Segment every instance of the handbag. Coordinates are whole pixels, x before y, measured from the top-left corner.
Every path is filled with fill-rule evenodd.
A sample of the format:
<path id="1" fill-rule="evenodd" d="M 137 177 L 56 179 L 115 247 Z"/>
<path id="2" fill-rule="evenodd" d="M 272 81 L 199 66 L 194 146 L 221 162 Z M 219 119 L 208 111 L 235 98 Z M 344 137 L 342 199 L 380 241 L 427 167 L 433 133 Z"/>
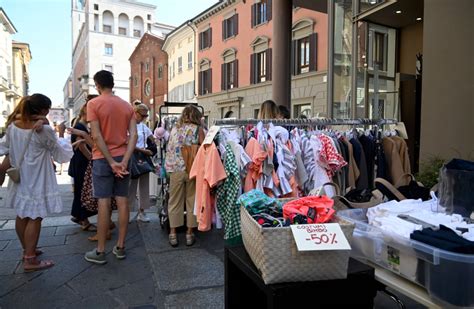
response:
<path id="1" fill-rule="evenodd" d="M 199 125 L 195 133 L 194 140 L 197 140 L 197 144 L 187 145 L 185 145 L 181 146 L 181 152 L 185 165 L 187 174 L 188 173 L 189 174 L 191 170 L 193 163 L 200 146 L 200 142 L 201 140 L 199 135 L 201 130 L 200 126 Z"/>
<path id="2" fill-rule="evenodd" d="M 409 174 L 405 174 L 398 180 L 396 184 L 402 183 L 403 179 L 408 176 L 410 180 L 407 185 L 399 186 L 396 185 L 394 186 L 390 183 L 384 179 L 380 178 L 376 178 L 375 181 L 376 188 L 380 190 L 389 200 L 395 200 L 400 201 L 406 199 L 421 199 L 424 201 L 431 199 L 430 193 L 430 189 L 425 187 L 420 183 L 416 181 L 413 175 Z"/>
<path id="3" fill-rule="evenodd" d="M 153 163 L 151 162 L 151 158 L 143 153 L 138 151 L 135 151 L 132 156 L 130 160 L 130 174 L 132 179 L 136 179 L 145 174 L 154 171 Z"/>
<path id="4" fill-rule="evenodd" d="M 14 183 L 20 183 L 20 169 L 22 162 L 23 164 L 24 159 L 27 149 L 32 137 L 34 130 L 32 129 L 30 133 L 28 135 L 27 141 L 20 157 L 20 161 L 18 163 L 18 167 L 13 166 L 6 170 L 6 173 L 9 177 Z"/>

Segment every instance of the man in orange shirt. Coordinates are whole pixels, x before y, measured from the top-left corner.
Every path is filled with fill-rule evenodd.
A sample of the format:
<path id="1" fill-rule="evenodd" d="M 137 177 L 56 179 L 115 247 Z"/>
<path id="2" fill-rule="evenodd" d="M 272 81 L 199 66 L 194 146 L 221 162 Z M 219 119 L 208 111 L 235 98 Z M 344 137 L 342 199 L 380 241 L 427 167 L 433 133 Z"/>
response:
<path id="1" fill-rule="evenodd" d="M 87 120 L 90 124 L 92 137 L 94 141 L 92 154 L 93 164 L 92 173 L 94 197 L 98 199 L 98 243 L 97 248 L 85 254 L 85 259 L 90 262 L 104 265 L 107 261 L 105 255 L 106 234 L 109 229 L 111 197 L 116 198 L 119 215 L 119 235 L 117 243 L 113 250 L 113 254 L 119 259 L 125 259 L 125 241 L 129 219 L 128 198 L 129 177 L 128 166 L 129 160 L 134 150 L 137 139 L 136 124 L 132 105 L 113 94 L 114 80 L 111 72 L 103 70 L 94 74 L 94 82 L 100 96 L 88 102 L 87 111 Z"/>

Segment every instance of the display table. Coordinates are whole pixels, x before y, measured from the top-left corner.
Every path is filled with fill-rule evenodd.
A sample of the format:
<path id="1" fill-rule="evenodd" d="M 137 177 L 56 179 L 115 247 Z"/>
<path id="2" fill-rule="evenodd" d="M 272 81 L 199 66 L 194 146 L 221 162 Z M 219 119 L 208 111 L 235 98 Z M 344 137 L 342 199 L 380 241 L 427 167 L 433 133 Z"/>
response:
<path id="1" fill-rule="evenodd" d="M 351 306 L 359 308 L 373 308 L 373 300 L 377 292 L 378 284 L 374 278 L 374 268 L 366 265 L 354 259 L 350 258 L 347 279 L 308 282 L 284 283 L 265 285 L 258 271 L 243 246 L 225 247 L 225 308 L 244 308 L 248 306 L 254 308 L 289 308 L 304 305 L 309 305 L 313 308 L 319 307 L 324 308 L 331 306 Z"/>

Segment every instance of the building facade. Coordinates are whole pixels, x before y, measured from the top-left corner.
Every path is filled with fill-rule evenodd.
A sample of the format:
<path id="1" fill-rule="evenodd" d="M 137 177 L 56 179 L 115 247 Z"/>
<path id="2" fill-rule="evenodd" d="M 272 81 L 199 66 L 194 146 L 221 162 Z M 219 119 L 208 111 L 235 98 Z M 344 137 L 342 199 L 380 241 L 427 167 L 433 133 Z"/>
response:
<path id="1" fill-rule="evenodd" d="M 163 48 L 168 53 L 168 92 L 167 101 L 174 102 L 181 102 L 196 103 L 196 98 L 195 82 L 196 74 L 196 58 L 195 35 L 195 30 L 191 23 L 188 21 L 178 27 L 172 32 L 167 35 Z"/>
<path id="2" fill-rule="evenodd" d="M 5 123 L 8 116 L 14 109 L 16 100 L 18 98 L 19 94 L 13 81 L 13 64 L 12 41 L 12 35 L 16 33 L 17 31 L 13 24 L 8 17 L 5 11 L 0 7 L 0 20 L 1 24 L 0 29 L 0 109 L 1 113 L 0 118 L 0 127 L 3 134 L 5 129 Z"/>
<path id="3" fill-rule="evenodd" d="M 13 54 L 13 77 L 12 79 L 14 84 L 17 88 L 17 94 L 18 94 L 15 105 L 19 103 L 21 97 L 28 95 L 29 91 L 29 65 L 32 58 L 30 49 L 29 44 L 15 41 L 14 40 L 12 44 Z"/>
<path id="4" fill-rule="evenodd" d="M 222 118 L 229 111 L 233 111 L 233 117 L 242 118 L 256 118 L 260 104 L 264 101 L 272 98 L 273 27 L 272 0 L 260 1 L 227 1 L 219 3 L 193 19 L 197 31 L 196 47 L 198 51 L 197 67 L 198 75 L 198 103 L 204 107 L 206 116 L 211 120 Z M 302 115 L 311 116 L 323 116 L 327 114 L 326 92 L 327 56 L 327 14 L 297 7 L 292 10 L 291 55 L 285 62 L 291 61 L 291 113 L 293 118 Z M 280 105 L 286 105 L 290 102 L 275 102 Z"/>
<path id="5" fill-rule="evenodd" d="M 72 71 L 64 87 L 65 95 L 65 101 L 73 110 L 73 114 L 76 114 L 84 102 L 84 98 L 90 93 L 96 93 L 92 76 L 99 70 L 108 70 L 114 73 L 115 84 L 114 93 L 127 101 L 130 97 L 130 67 L 129 58 L 145 32 L 157 32 L 160 36 L 168 33 L 172 27 L 167 25 L 156 24 L 154 18 L 156 6 L 131 0 L 72 0 L 72 40 L 73 44 L 72 59 Z M 72 93 L 66 93 L 70 89 Z"/>
<path id="6" fill-rule="evenodd" d="M 130 103 L 139 102 L 146 104 L 150 109 L 150 113 L 149 120 L 153 125 L 157 118 L 156 114 L 159 110 L 159 106 L 163 104 L 168 90 L 167 85 L 168 72 L 167 68 L 168 56 L 162 49 L 164 43 L 163 39 L 147 32 L 142 38 L 130 57 L 131 72 L 130 87 Z"/>

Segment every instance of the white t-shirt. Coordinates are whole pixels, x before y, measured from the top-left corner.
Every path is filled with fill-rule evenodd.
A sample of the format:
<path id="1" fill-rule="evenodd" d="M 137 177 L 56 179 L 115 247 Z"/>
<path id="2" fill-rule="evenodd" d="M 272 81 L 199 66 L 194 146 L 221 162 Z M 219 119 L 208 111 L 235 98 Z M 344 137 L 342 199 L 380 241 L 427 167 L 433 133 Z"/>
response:
<path id="1" fill-rule="evenodd" d="M 145 148 L 147 147 L 146 140 L 150 135 L 154 135 L 153 134 L 149 128 L 143 123 L 138 123 L 137 126 L 137 133 L 138 137 L 136 145 L 136 147 L 141 148 Z"/>

